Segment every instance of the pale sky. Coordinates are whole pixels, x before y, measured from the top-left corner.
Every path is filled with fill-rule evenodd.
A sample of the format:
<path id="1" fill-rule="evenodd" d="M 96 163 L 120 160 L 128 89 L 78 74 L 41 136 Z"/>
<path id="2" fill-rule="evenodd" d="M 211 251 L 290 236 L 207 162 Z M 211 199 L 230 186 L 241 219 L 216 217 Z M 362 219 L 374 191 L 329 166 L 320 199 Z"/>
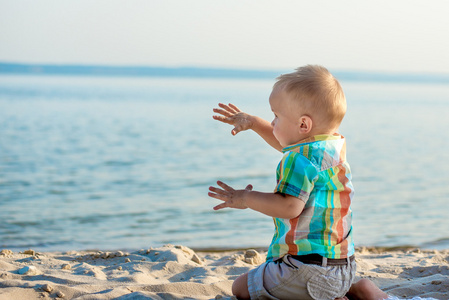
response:
<path id="1" fill-rule="evenodd" d="M 7 62 L 166 66 L 187 66 L 266 69 L 292 69 L 305 64 L 321 64 L 331 69 L 403 72 L 426 72 L 449 73 L 449 0 L 431 0 L 323 1 L 205 0 L 48 0 L 0 0 L 0 62 Z"/>

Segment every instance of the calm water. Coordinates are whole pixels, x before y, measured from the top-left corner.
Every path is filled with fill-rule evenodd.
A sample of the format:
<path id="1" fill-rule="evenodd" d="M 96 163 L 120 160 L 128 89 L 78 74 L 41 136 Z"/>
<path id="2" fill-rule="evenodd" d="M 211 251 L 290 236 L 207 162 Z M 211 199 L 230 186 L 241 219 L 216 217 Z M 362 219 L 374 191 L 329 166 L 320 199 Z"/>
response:
<path id="1" fill-rule="evenodd" d="M 234 137 L 230 133 L 231 127 L 212 120 L 212 110 L 218 102 L 233 102 L 246 111 L 272 120 L 268 99 L 273 81 L 259 80 L 124 78 L 32 76 L 0 76 L 0 248 L 51 250 L 86 249 L 136 249 L 170 243 L 199 248 L 217 247 L 224 248 L 268 246 L 273 230 L 272 218 L 247 210 L 212 211 L 216 201 L 206 196 L 208 187 L 219 178 L 239 189 L 250 183 L 258 190 L 271 192 L 275 183 L 275 168 L 282 155 L 271 149 L 252 132 L 241 133 Z M 353 171 L 356 194 L 353 207 L 356 245 L 390 246 L 411 245 L 433 248 L 449 248 L 449 167 L 449 87 L 441 85 L 418 85 L 342 82 L 347 95 L 349 109 L 340 132 L 348 138 L 348 158 Z"/>

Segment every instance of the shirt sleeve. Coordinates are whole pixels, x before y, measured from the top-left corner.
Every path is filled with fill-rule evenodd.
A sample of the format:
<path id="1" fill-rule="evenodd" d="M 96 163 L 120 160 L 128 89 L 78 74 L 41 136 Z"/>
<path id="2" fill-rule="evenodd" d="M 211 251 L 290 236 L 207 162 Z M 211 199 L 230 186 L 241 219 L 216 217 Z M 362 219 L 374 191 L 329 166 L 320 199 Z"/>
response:
<path id="1" fill-rule="evenodd" d="M 314 187 L 314 183 L 318 177 L 318 172 L 316 167 L 307 158 L 300 154 L 295 152 L 286 152 L 283 157 L 277 168 L 277 185 L 274 192 L 291 195 L 300 199 L 306 203 L 309 198 L 310 194 Z"/>

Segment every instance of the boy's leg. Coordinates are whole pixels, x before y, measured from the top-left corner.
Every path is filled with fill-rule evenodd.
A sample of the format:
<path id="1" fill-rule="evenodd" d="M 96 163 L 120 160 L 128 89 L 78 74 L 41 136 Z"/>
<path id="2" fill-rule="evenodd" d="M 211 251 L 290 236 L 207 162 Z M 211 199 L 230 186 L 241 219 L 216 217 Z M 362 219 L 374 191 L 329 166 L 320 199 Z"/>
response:
<path id="1" fill-rule="evenodd" d="M 266 262 L 247 273 L 237 278 L 233 284 L 232 289 L 233 294 L 240 299 L 250 299 L 251 295 L 255 297 L 263 297 L 267 299 L 285 299 L 295 297 L 298 299 L 332 299 L 344 289 L 348 287 L 349 283 L 355 275 L 355 262 L 351 262 L 351 265 L 322 267 L 315 265 L 304 264 L 286 255 L 281 261 L 273 262 Z"/>
<path id="2" fill-rule="evenodd" d="M 232 287 L 232 291 L 233 295 L 237 297 L 239 299 L 250 299 L 250 296 L 248 288 L 248 273 L 245 273 L 237 278 L 233 283 Z"/>
<path id="3" fill-rule="evenodd" d="M 290 262 L 289 255 L 287 255 L 282 260 L 266 262 L 244 275 L 247 280 L 247 288 L 250 298 L 277 299 L 313 299 L 310 295 L 307 286 L 307 282 L 317 273 L 315 269 L 320 267 L 313 265 L 306 265 L 298 261 L 299 267 Z M 315 298 L 318 299 L 326 299 L 324 298 Z"/>
<path id="4" fill-rule="evenodd" d="M 353 284 L 350 289 L 346 295 L 349 299 L 360 300 L 376 300 L 387 299 L 388 295 L 382 291 L 371 281 L 367 279 L 362 279 Z"/>

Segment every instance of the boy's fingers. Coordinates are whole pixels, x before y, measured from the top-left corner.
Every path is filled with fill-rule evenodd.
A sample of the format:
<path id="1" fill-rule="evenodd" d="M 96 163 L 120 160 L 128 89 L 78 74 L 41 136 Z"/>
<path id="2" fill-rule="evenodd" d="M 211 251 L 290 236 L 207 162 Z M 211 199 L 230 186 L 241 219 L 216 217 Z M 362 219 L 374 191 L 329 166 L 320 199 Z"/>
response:
<path id="1" fill-rule="evenodd" d="M 222 109 L 215 108 L 212 110 L 216 113 L 218 113 L 224 116 L 229 117 L 233 115 L 231 113 L 227 111 Z"/>
<path id="2" fill-rule="evenodd" d="M 234 189 L 223 182 L 219 181 L 217 181 L 217 184 L 225 190 L 228 191 L 234 191 Z"/>
<path id="3" fill-rule="evenodd" d="M 215 115 L 212 116 L 214 120 L 220 121 L 224 123 L 232 125 L 232 123 L 228 117 L 221 116 Z"/>
<path id="4" fill-rule="evenodd" d="M 229 112 L 233 112 L 233 109 L 228 106 L 228 105 L 221 103 L 217 104 L 220 105 L 218 106 Z"/>
<path id="5" fill-rule="evenodd" d="M 210 192 L 209 191 L 208 196 L 219 200 L 224 202 L 225 204 L 228 199 L 228 197 L 226 196 L 221 195 Z"/>
<path id="6" fill-rule="evenodd" d="M 223 197 L 227 196 L 228 193 L 225 191 L 219 188 L 213 187 L 214 186 L 210 186 L 209 189 L 210 191 L 215 193 L 216 195 L 223 196 Z"/>
<path id="7" fill-rule="evenodd" d="M 217 194 L 212 192 L 208 192 L 208 196 L 218 199 L 219 199 L 220 195 Z"/>
<path id="8" fill-rule="evenodd" d="M 234 111 L 238 112 L 242 112 L 241 111 L 238 107 L 231 103 L 229 103 L 229 107 L 231 107 Z"/>
<path id="9" fill-rule="evenodd" d="M 222 209 L 228 207 L 226 205 L 226 201 L 225 203 L 220 204 L 214 207 L 213 209 L 216 210 Z"/>
<path id="10" fill-rule="evenodd" d="M 219 106 L 229 112 L 233 114 L 234 114 L 240 111 L 236 106 L 230 103 L 228 104 L 230 105 L 222 104 L 224 103 L 219 103 Z"/>
<path id="11" fill-rule="evenodd" d="M 228 118 L 223 116 L 213 115 L 213 119 L 227 123 L 229 123 Z"/>

